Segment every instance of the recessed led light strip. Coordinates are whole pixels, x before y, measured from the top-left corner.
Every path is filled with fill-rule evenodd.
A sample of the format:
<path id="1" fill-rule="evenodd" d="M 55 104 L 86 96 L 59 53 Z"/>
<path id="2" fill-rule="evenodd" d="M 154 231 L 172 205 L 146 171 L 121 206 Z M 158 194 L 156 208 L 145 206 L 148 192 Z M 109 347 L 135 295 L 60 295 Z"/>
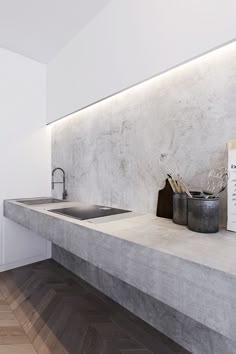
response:
<path id="1" fill-rule="evenodd" d="M 80 112 L 95 106 L 102 102 L 106 101 L 116 96 L 124 94 L 126 92 L 138 87 L 144 86 L 145 84 L 149 84 L 154 80 L 158 79 L 161 75 L 162 76 L 169 74 L 176 70 L 181 70 L 187 66 L 200 60 L 205 60 L 205 59 L 209 60 L 210 57 L 214 55 L 218 55 L 222 53 L 222 51 L 228 50 L 231 47 L 236 45 L 236 39 L 234 39 L 222 45 L 208 51 L 200 55 L 190 59 L 184 62 L 157 74 L 153 76 L 126 88 L 111 95 L 103 98 L 90 104 L 79 109 L 67 115 L 61 117 L 47 124 L 48 125 L 56 124 L 58 122 L 65 119 L 77 114 Z"/>

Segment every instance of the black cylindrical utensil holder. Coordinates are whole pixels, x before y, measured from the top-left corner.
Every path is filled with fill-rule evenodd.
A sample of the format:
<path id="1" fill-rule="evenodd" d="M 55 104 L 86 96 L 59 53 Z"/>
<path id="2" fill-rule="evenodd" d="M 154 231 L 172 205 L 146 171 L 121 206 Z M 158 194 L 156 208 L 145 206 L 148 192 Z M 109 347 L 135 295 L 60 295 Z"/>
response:
<path id="1" fill-rule="evenodd" d="M 193 231 L 201 233 L 215 233 L 219 231 L 219 198 L 188 198 L 188 223 L 188 228 Z"/>
<path id="2" fill-rule="evenodd" d="M 185 193 L 173 193 L 173 222 L 177 224 L 183 225 L 187 225 L 187 194 Z"/>

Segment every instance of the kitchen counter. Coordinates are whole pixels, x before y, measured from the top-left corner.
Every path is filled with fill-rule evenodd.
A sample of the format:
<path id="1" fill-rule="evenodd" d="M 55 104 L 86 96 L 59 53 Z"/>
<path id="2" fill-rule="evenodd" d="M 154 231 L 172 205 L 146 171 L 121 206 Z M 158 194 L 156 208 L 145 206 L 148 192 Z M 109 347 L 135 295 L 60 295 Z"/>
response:
<path id="1" fill-rule="evenodd" d="M 47 239 L 79 257 L 87 261 L 147 294 L 177 310 L 235 342 L 236 326 L 236 234 L 223 230 L 216 234 L 199 234 L 190 231 L 186 228 L 172 223 L 172 221 L 147 214 L 130 213 L 83 221 L 50 212 L 49 209 L 53 209 L 74 206 L 80 203 L 73 202 L 28 206 L 13 200 L 5 200 L 4 205 L 4 216 Z"/>

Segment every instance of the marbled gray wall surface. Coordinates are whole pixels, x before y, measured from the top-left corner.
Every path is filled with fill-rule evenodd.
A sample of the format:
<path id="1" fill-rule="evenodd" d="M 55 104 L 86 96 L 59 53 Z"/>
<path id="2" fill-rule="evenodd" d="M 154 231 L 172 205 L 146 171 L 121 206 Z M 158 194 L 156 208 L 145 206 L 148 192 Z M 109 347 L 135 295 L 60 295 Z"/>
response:
<path id="1" fill-rule="evenodd" d="M 236 41 L 229 45 L 137 86 L 92 106 L 52 125 L 52 162 L 53 168 L 59 166 L 65 169 L 67 175 L 66 182 L 69 195 L 69 199 L 131 209 L 135 211 L 155 213 L 157 201 L 158 189 L 162 187 L 164 177 L 158 163 L 160 152 L 168 152 L 174 155 L 182 174 L 191 188 L 202 186 L 209 171 L 226 163 L 226 144 L 229 139 L 236 137 Z M 222 206 L 225 220 L 226 212 L 226 199 L 223 195 Z"/>

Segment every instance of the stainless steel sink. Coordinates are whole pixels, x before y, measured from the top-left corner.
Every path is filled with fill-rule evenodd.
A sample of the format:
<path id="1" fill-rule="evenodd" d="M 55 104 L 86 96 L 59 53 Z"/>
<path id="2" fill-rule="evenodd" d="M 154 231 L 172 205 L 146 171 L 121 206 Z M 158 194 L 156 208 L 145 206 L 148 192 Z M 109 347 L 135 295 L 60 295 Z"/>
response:
<path id="1" fill-rule="evenodd" d="M 79 205 L 81 206 L 72 207 L 68 207 L 60 209 L 56 209 L 48 210 L 51 212 L 62 215 L 71 217 L 79 220 L 83 220 L 96 218 L 126 213 L 130 213 L 131 211 L 120 209 L 103 206 L 95 205 Z"/>
<path id="2" fill-rule="evenodd" d="M 66 200 L 62 200 L 54 198 L 39 198 L 35 199 L 26 199 L 18 200 L 16 201 L 26 205 L 37 205 L 44 204 L 59 203 L 66 202 Z"/>

